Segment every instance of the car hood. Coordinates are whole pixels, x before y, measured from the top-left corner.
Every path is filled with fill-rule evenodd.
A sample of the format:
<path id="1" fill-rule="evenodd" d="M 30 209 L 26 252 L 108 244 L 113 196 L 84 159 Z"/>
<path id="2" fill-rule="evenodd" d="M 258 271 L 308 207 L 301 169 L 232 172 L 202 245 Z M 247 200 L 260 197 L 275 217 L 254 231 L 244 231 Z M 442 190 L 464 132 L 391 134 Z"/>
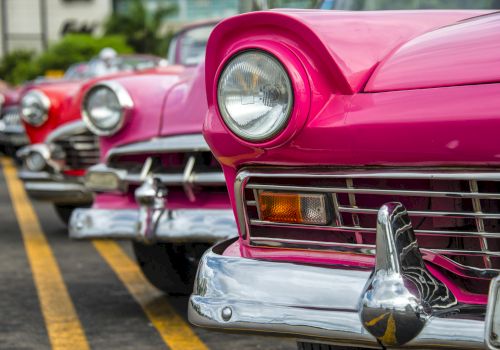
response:
<path id="1" fill-rule="evenodd" d="M 379 65 L 367 84 L 365 90 L 367 92 L 374 92 L 438 87 L 500 82 L 500 11 L 466 20 L 428 32 L 410 40 L 400 47 Z"/>
<path id="2" fill-rule="evenodd" d="M 171 66 L 166 68 L 156 69 L 148 72 L 115 78 L 113 81 L 120 84 L 127 90 L 133 101 L 133 107 L 129 112 L 124 126 L 119 132 L 114 135 L 105 137 L 101 137 L 101 152 L 104 157 L 109 149 L 123 145 L 146 140 L 159 136 L 161 130 L 163 109 L 167 98 L 173 89 L 184 81 L 190 79 L 193 73 L 193 68 L 188 68 L 180 66 Z"/>
<path id="3" fill-rule="evenodd" d="M 174 86 L 167 96 L 164 104 L 161 123 L 160 136 L 168 136 L 182 134 L 201 133 L 204 119 L 208 109 L 205 85 L 205 66 L 203 62 L 195 68 L 191 73 Z"/>

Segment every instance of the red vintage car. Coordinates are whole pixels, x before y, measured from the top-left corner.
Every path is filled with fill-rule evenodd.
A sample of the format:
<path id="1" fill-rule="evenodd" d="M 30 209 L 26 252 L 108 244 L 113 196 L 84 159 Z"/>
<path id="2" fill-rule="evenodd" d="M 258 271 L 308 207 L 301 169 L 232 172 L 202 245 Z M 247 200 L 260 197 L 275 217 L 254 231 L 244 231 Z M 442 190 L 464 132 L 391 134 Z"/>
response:
<path id="1" fill-rule="evenodd" d="M 98 57 L 88 62 L 84 67 L 80 65 L 68 70 L 67 79 L 45 82 L 33 85 L 24 91 L 20 103 L 21 116 L 31 145 L 22 148 L 17 154 L 23 161 L 23 169 L 20 173 L 20 178 L 24 181 L 25 189 L 31 198 L 52 202 L 62 221 L 67 222 L 74 208 L 91 205 L 93 196 L 83 185 L 82 177 L 88 167 L 97 163 L 99 158 L 99 152 L 97 138 L 86 127 L 81 119 L 80 108 L 82 96 L 90 85 L 98 81 L 115 76 L 139 74 L 164 64 L 166 61 L 156 56 L 144 55 L 132 55 L 114 56 L 112 51 L 110 57 Z"/>
<path id="2" fill-rule="evenodd" d="M 239 230 L 239 238 L 220 243 L 203 256 L 189 305 L 189 320 L 196 325 L 229 330 L 261 331 L 287 334 L 301 340 L 301 349 L 377 348 L 428 348 L 469 349 L 500 348 L 500 310 L 498 302 L 500 259 L 500 75 L 500 13 L 467 10 L 364 12 L 284 10 L 246 14 L 225 20 L 215 28 L 209 40 L 206 59 L 207 115 L 204 127 L 205 138 L 223 168 Z"/>

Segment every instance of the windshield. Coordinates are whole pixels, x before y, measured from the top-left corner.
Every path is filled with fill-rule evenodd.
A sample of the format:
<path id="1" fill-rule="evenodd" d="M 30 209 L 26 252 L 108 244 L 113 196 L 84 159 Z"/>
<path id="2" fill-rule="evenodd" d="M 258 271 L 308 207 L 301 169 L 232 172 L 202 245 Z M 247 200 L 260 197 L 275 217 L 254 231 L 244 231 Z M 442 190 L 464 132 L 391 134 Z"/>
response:
<path id="1" fill-rule="evenodd" d="M 211 24 L 192 28 L 185 31 L 181 31 L 172 41 L 169 51 L 169 62 L 174 64 L 189 65 L 196 65 L 200 63 L 204 60 L 207 42 L 211 32 L 215 26 L 215 24 Z"/>
<path id="2" fill-rule="evenodd" d="M 323 9 L 348 10 L 356 11 L 369 10 L 394 10 L 427 9 L 496 9 L 500 8 L 500 0 L 325 0 L 320 2 L 319 8 Z"/>
<path id="3" fill-rule="evenodd" d="M 166 61 L 158 57 L 146 55 L 125 55 L 123 56 L 118 56 L 109 60 L 105 60 L 98 58 L 94 58 L 88 63 L 87 74 L 88 77 L 94 77 L 116 73 L 122 71 L 131 71 L 142 70 L 156 67 L 164 63 Z"/>

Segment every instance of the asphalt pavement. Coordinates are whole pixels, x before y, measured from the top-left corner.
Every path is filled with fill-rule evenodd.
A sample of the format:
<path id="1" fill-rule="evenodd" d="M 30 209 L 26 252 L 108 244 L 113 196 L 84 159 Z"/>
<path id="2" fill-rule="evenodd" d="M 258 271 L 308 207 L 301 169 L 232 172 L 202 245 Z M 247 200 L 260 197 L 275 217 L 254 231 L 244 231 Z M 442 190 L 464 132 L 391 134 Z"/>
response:
<path id="1" fill-rule="evenodd" d="M 226 333 L 192 327 L 186 318 L 187 297 L 169 297 L 159 292 L 146 281 L 135 263 L 129 242 L 95 241 L 73 241 L 68 239 L 67 229 L 61 222 L 50 204 L 29 201 L 17 177 L 16 167 L 10 159 L 1 158 L 2 170 L 0 174 L 0 349 L 170 349 L 174 350 L 243 349 L 296 350 L 295 340 L 267 336 Z"/>

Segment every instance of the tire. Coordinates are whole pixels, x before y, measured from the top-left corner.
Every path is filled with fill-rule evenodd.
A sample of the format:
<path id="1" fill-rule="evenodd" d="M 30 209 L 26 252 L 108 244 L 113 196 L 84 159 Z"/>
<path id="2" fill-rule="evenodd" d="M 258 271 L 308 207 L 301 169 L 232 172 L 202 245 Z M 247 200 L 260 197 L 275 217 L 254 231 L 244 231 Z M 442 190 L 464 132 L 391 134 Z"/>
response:
<path id="1" fill-rule="evenodd" d="M 65 205 L 60 205 L 54 204 L 54 207 L 57 214 L 61 221 L 66 225 L 68 225 L 72 213 L 76 208 L 75 206 Z"/>
<path id="2" fill-rule="evenodd" d="M 144 275 L 153 286 L 162 291 L 170 295 L 188 295 L 192 293 L 194 281 L 196 274 L 199 260 L 203 254 L 211 245 L 202 243 L 194 244 L 186 244 L 158 243 L 149 245 L 138 242 L 133 242 L 133 250 L 137 261 Z"/>
<path id="3" fill-rule="evenodd" d="M 298 342 L 297 345 L 297 349 L 300 350 L 370 350 L 366 348 L 353 347 L 341 346 L 337 346 L 333 345 L 316 343 Z"/>

